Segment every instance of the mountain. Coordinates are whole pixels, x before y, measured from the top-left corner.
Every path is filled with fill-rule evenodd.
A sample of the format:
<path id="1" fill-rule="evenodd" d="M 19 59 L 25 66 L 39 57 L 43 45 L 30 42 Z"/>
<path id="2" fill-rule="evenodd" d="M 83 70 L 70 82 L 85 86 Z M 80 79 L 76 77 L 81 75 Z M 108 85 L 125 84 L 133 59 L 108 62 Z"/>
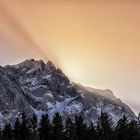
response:
<path id="1" fill-rule="evenodd" d="M 16 116 L 19 116 L 21 112 L 25 111 L 29 116 L 35 113 L 39 117 L 47 112 L 51 120 L 56 112 L 59 112 L 64 118 L 68 116 L 73 117 L 80 114 L 84 117 L 85 121 L 89 122 L 91 121 L 95 122 L 100 115 L 101 111 L 107 111 L 112 118 L 114 123 L 118 121 L 125 114 L 130 120 L 136 118 L 136 117 L 132 110 L 125 104 L 119 99 L 114 96 L 111 90 L 102 90 L 85 87 L 79 84 L 71 83 L 67 76 L 66 77 L 60 69 L 56 68 L 54 64 L 50 60 L 46 64 L 41 60 L 37 61 L 32 59 L 31 60 L 27 60 L 19 64 L 15 65 L 8 65 L 0 68 L 0 124 L 4 124 L 3 123 L 8 120 L 12 122 L 15 120 Z"/>

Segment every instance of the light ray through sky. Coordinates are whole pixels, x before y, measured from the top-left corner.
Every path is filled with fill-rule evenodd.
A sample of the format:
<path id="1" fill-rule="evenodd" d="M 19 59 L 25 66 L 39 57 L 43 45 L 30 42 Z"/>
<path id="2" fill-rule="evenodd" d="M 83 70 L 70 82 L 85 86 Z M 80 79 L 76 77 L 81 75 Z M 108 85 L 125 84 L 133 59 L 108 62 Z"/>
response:
<path id="1" fill-rule="evenodd" d="M 140 107 L 140 54 L 140 1 L 134 0 L 106 0 L 102 1 L 96 0 L 80 0 L 76 1 L 50 0 L 0 0 L 0 64 L 11 64 L 19 62 L 24 59 L 28 58 L 40 58 L 44 59 L 46 56 L 60 66 L 64 73 L 70 77 L 73 81 L 99 88 L 109 88 L 113 90 L 116 96 L 120 98 L 130 106 L 137 114 Z M 32 53 L 38 54 L 36 56 Z M 10 41 L 13 39 L 14 37 L 14 41 Z"/>
<path id="2" fill-rule="evenodd" d="M 46 60 L 47 58 L 48 60 L 47 56 L 47 53 L 43 51 L 42 50 L 36 42 L 32 37 L 26 30 L 19 22 L 14 16 L 14 15 L 11 14 L 9 10 L 8 12 L 8 8 L 6 8 L 6 6 L 4 2 L 5 1 L 2 1 L 0 0 L 0 15 L 4 22 L 8 24 L 9 27 L 10 25 L 11 32 L 15 35 L 20 37 L 23 41 L 23 42 L 27 44 L 27 48 L 28 46 L 33 52 L 35 49 L 35 53 L 36 52 L 42 56 L 42 58 Z"/>

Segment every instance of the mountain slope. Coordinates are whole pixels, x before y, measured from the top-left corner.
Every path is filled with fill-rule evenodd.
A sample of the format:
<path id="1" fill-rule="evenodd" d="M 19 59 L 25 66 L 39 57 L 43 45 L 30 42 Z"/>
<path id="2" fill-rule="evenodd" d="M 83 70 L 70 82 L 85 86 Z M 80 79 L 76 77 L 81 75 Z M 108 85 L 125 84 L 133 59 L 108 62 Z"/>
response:
<path id="1" fill-rule="evenodd" d="M 70 83 L 69 79 L 65 76 L 61 70 L 56 68 L 53 63 L 49 61 L 45 64 L 42 60 L 37 61 L 33 60 L 27 60 L 17 65 L 11 66 L 0 67 L 0 119 L 1 125 L 6 120 L 14 121 L 14 118 L 24 111 L 29 115 L 36 113 L 39 117 L 43 114 L 48 113 L 51 119 L 56 112 L 62 113 L 60 114 L 65 117 L 69 115 L 72 117 L 76 115 L 81 114 L 87 122 L 91 121 L 95 122 L 100 115 L 101 111 L 105 111 L 109 113 L 109 114 L 113 119 L 114 123 L 124 115 L 125 115 L 130 119 L 135 119 L 136 117 L 132 110 L 125 104 L 121 100 L 116 98 L 110 90 L 101 90 L 90 88 L 86 88 L 78 84 Z"/>

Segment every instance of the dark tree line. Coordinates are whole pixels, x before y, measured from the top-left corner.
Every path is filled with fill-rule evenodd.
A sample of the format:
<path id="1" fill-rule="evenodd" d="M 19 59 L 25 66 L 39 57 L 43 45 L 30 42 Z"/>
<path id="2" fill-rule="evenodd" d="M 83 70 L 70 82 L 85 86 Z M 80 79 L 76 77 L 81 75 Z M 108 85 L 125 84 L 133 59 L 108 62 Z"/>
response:
<path id="1" fill-rule="evenodd" d="M 56 113 L 51 122 L 47 114 L 42 116 L 39 122 L 38 123 L 38 119 L 36 115 L 33 115 L 32 118 L 28 118 L 25 113 L 26 112 L 22 112 L 20 120 L 18 117 L 16 120 L 13 126 L 9 123 L 5 124 L 4 128 L 0 129 L 0 140 L 140 140 L 140 125 L 139 121 L 131 120 L 133 121 L 128 121 L 127 117 L 125 116 L 124 116 L 120 119 L 116 125 L 113 125 L 112 121 L 109 117 L 107 113 L 102 112 L 96 124 L 91 123 L 87 125 L 82 117 L 83 116 L 75 116 L 75 119 L 73 120 L 69 117 L 64 121 L 59 113 Z"/>

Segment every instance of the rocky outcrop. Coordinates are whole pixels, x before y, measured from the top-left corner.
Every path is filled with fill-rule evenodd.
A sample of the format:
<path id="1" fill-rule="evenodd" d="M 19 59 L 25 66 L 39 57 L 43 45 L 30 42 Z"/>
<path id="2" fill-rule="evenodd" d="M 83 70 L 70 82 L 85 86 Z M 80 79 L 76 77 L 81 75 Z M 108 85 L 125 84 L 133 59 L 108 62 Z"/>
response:
<path id="1" fill-rule="evenodd" d="M 125 104 L 119 99 L 114 96 L 112 90 L 102 90 L 84 87 L 81 85 L 70 82 L 67 76 L 65 76 L 61 70 L 55 67 L 53 63 L 49 60 L 46 64 L 41 60 L 37 61 L 33 60 L 27 60 L 17 65 L 11 66 L 0 67 L 0 123 L 3 124 L 7 120 L 13 121 L 21 112 L 25 111 L 29 115 L 36 113 L 39 117 L 43 114 L 48 113 L 50 118 L 50 120 L 57 111 L 64 117 L 69 116 L 73 117 L 75 115 L 81 114 L 87 122 L 95 122 L 99 116 L 102 111 L 106 111 L 112 118 L 114 123 L 118 121 L 125 114 L 130 120 L 136 118 L 136 117 L 132 110 Z"/>

